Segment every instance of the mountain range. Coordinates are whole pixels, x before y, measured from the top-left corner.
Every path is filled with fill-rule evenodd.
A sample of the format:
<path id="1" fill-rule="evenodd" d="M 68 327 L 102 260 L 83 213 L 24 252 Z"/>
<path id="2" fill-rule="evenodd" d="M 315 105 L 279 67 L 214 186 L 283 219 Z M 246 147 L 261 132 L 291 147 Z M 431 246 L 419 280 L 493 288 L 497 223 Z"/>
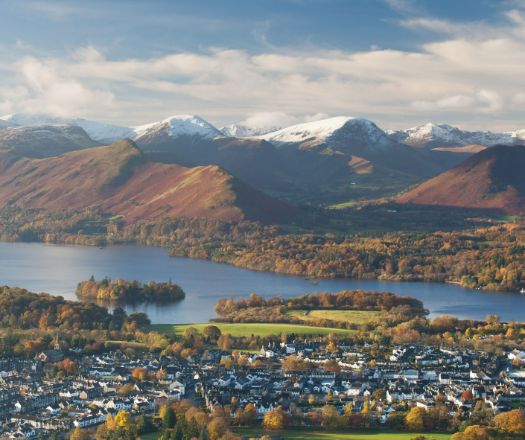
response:
<path id="1" fill-rule="evenodd" d="M 438 124 L 429 123 L 404 130 L 388 131 L 388 135 L 393 139 L 414 147 L 430 149 L 437 147 L 447 147 L 473 145 L 482 145 L 487 147 L 500 144 L 521 145 L 525 144 L 525 130 L 518 130 L 510 132 L 472 131 L 463 130 L 446 124 Z"/>
<path id="2" fill-rule="evenodd" d="M 244 124 L 232 124 L 218 128 L 196 115 L 177 115 L 163 120 L 140 126 L 130 127 L 78 118 L 64 118 L 46 115 L 18 113 L 0 116 L 0 128 L 12 126 L 57 126 L 74 125 L 82 128 L 93 140 L 101 143 L 126 138 L 134 140 L 147 134 L 168 133 L 172 137 L 187 135 L 208 137 L 234 137 L 238 138 L 257 137 L 277 143 L 301 143 L 303 147 L 318 145 L 331 136 L 344 125 L 362 126 L 366 141 L 386 145 L 384 138 L 387 137 L 394 141 L 414 147 L 430 149 L 437 147 L 462 146 L 475 144 L 486 146 L 501 144 L 525 144 L 525 128 L 507 132 L 475 131 L 464 130 L 447 124 L 426 123 L 412 128 L 396 130 L 383 130 L 368 119 L 342 116 L 285 127 L 264 128 L 254 127 Z"/>
<path id="3" fill-rule="evenodd" d="M 139 150 L 145 167 L 150 172 L 166 171 L 181 176 L 181 170 L 214 169 L 213 173 L 194 173 L 202 178 L 218 182 L 218 173 L 224 173 L 238 183 L 220 192 L 232 194 L 241 186 L 262 195 L 253 198 L 260 201 L 264 193 L 268 194 L 267 205 L 274 206 L 281 199 L 293 204 L 304 203 L 324 205 L 352 199 L 365 199 L 393 195 L 410 186 L 455 169 L 467 159 L 476 157 L 489 147 L 502 143 L 515 146 L 525 144 L 525 129 L 502 133 L 465 131 L 445 124 L 426 124 L 405 130 L 385 131 L 368 119 L 342 116 L 296 125 L 264 133 L 239 124 L 219 129 L 196 115 L 180 115 L 137 127 L 128 127 L 76 118 L 60 118 L 43 115 L 12 114 L 0 118 L 0 153 L 11 171 L 14 162 L 39 169 L 43 179 L 53 168 L 43 167 L 46 160 L 33 162 L 36 158 L 47 159 L 58 170 L 64 160 L 71 168 L 73 159 L 80 161 L 95 148 L 126 137 Z M 122 193 L 115 191 L 107 208 L 117 209 L 133 219 L 160 213 L 155 209 L 124 208 L 117 201 Z M 195 209 L 210 218 L 250 218 L 249 202 L 233 215 L 233 201 L 228 214 L 221 214 L 197 205 Z M 17 196 L 31 207 L 44 201 L 40 196 L 33 201 L 31 190 L 22 194 L 18 189 L 11 194 L 4 193 L 4 203 L 13 203 Z M 426 186 L 419 190 L 417 199 L 406 193 L 399 200 L 405 202 L 430 201 L 419 197 L 430 187 Z M 9 174 L 12 180 L 5 181 L 4 189 L 16 182 L 17 188 L 28 188 L 28 182 L 17 180 L 15 175 Z M 159 182 L 151 178 L 141 183 L 162 187 L 170 179 Z M 90 203 L 100 203 L 103 191 L 85 199 Z M 166 212 L 180 215 L 180 206 Z M 113 148 L 112 160 L 117 161 L 117 150 Z M 260 212 L 251 216 L 262 220 L 264 216 Z M 448 202 L 436 195 L 435 203 Z M 128 186 L 142 192 L 131 180 Z M 285 203 L 280 207 L 289 213 L 289 205 Z M 243 199 L 233 195 L 225 198 L 232 200 Z M 170 199 L 170 206 L 177 205 L 175 199 Z M 239 194 L 246 194 L 248 190 L 243 188 Z M 51 199 L 44 202 L 54 206 Z M 56 196 L 58 188 L 51 188 Z M 110 162 L 101 161 L 100 167 Z M 95 172 L 105 174 L 101 168 Z M 174 191 L 180 199 L 182 193 Z"/>

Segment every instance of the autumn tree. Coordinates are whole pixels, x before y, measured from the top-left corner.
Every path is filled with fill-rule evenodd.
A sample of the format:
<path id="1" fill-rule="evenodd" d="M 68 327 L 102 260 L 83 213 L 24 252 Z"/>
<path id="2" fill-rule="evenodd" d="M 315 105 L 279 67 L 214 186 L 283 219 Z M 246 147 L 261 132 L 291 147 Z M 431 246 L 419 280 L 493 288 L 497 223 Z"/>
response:
<path id="1" fill-rule="evenodd" d="M 90 440 L 92 437 L 92 433 L 91 431 L 82 429 L 78 427 L 76 427 L 73 431 L 70 436 L 70 440 Z"/>
<path id="2" fill-rule="evenodd" d="M 120 396 L 128 396 L 132 395 L 135 391 L 135 387 L 133 383 L 127 383 L 118 388 L 117 393 Z"/>
<path id="3" fill-rule="evenodd" d="M 160 409 L 159 413 L 162 423 L 163 427 L 169 429 L 174 427 L 176 423 L 176 417 L 174 412 L 170 405 L 163 405 Z"/>
<path id="4" fill-rule="evenodd" d="M 57 364 L 57 368 L 61 371 L 65 372 L 66 374 L 71 375 L 75 374 L 78 370 L 78 366 L 73 360 L 69 359 L 64 359 L 64 360 L 60 362 Z"/>
<path id="5" fill-rule="evenodd" d="M 221 330 L 215 325 L 209 325 L 203 328 L 203 335 L 206 337 L 210 340 L 215 341 L 221 336 Z"/>
<path id="6" fill-rule="evenodd" d="M 211 440 L 215 440 L 219 439 L 225 435 L 228 431 L 229 425 L 227 421 L 224 417 L 215 417 L 208 423 L 207 427 L 209 438 Z"/>
<path id="7" fill-rule="evenodd" d="M 451 440 L 490 440 L 491 436 L 490 434 L 490 430 L 488 427 L 476 425 L 472 425 L 467 427 L 463 432 L 459 432 L 452 435 Z"/>
<path id="8" fill-rule="evenodd" d="M 514 434 L 525 434 L 525 417 L 524 412 L 520 409 L 516 409 L 506 412 L 500 413 L 494 417 L 494 425 L 500 430 L 507 433 Z"/>
<path id="9" fill-rule="evenodd" d="M 415 432 L 419 432 L 424 430 L 426 413 L 425 409 L 420 407 L 414 406 L 410 410 L 405 417 L 405 422 L 406 426 L 410 431 Z"/>
<path id="10" fill-rule="evenodd" d="M 256 423 L 257 419 L 257 410 L 253 403 L 248 403 L 241 411 L 239 418 L 239 421 L 241 425 L 250 426 L 254 425 Z"/>
<path id="11" fill-rule="evenodd" d="M 131 377 L 136 381 L 143 381 L 147 379 L 148 375 L 147 369 L 139 367 L 133 369 L 131 373 Z"/>
<path id="12" fill-rule="evenodd" d="M 326 428 L 333 429 L 337 428 L 340 416 L 335 406 L 327 404 L 323 406 L 322 411 L 323 420 L 322 423 Z"/>
<path id="13" fill-rule="evenodd" d="M 311 365 L 309 361 L 303 360 L 294 355 L 291 355 L 282 360 L 282 365 L 284 370 L 290 372 L 290 371 L 295 372 L 302 372 L 311 369 Z"/>
<path id="14" fill-rule="evenodd" d="M 284 412 L 281 407 L 276 408 L 276 409 L 269 411 L 264 414 L 263 423 L 263 428 L 270 430 L 281 430 L 285 425 L 285 416 Z"/>

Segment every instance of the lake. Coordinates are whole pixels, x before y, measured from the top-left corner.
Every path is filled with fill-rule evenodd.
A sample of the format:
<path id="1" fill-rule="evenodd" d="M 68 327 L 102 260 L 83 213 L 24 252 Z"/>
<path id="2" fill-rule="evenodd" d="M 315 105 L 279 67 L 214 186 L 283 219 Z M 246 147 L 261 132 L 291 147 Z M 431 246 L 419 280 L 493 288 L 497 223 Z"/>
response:
<path id="1" fill-rule="evenodd" d="M 451 284 L 408 282 L 391 282 L 371 280 L 321 280 L 317 286 L 303 278 L 248 270 L 206 261 L 168 257 L 166 249 L 140 246 L 116 246 L 104 248 L 42 244 L 38 243 L 0 243 L 0 284 L 25 288 L 31 291 L 61 295 L 67 299 L 76 300 L 75 290 L 78 282 L 94 275 L 97 279 L 106 276 L 113 278 L 135 279 L 143 282 L 171 280 L 182 287 L 186 293 L 186 299 L 176 304 L 163 305 L 143 304 L 125 307 L 127 311 L 142 311 L 148 314 L 153 323 L 180 323 L 203 322 L 214 316 L 214 307 L 217 300 L 226 297 L 238 298 L 253 292 L 263 296 L 277 295 L 290 296 L 319 291 L 335 291 L 358 289 L 385 291 L 412 296 L 421 300 L 432 315 L 449 314 L 462 318 L 481 319 L 490 314 L 498 314 L 502 320 L 525 320 L 525 296 L 515 293 L 504 293 L 470 290 Z"/>

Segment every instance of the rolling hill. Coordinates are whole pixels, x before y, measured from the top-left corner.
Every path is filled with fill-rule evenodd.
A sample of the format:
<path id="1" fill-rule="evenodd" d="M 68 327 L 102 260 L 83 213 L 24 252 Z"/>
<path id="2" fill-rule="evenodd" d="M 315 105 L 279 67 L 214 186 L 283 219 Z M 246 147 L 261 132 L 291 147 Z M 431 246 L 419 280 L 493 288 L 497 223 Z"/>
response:
<path id="1" fill-rule="evenodd" d="M 125 140 L 110 145 L 70 152 L 60 156 L 40 159 L 21 157 L 12 152 L 0 152 L 0 208 L 11 205 L 52 210 L 71 208 L 99 207 L 106 212 L 122 216 L 127 223 L 163 217 L 193 217 L 227 221 L 250 220 L 266 223 L 279 223 L 290 221 L 296 213 L 295 208 L 274 199 L 250 187 L 215 165 L 202 166 L 190 168 L 175 164 L 158 163 L 147 159 L 140 149 L 131 141 Z"/>
<path id="2" fill-rule="evenodd" d="M 416 204 L 453 206 L 457 207 L 498 209 L 511 214 L 525 214 L 525 208 L 525 146 L 508 146 L 500 145 L 483 150 L 472 156 L 457 166 L 421 184 L 396 198 L 398 202 Z"/>

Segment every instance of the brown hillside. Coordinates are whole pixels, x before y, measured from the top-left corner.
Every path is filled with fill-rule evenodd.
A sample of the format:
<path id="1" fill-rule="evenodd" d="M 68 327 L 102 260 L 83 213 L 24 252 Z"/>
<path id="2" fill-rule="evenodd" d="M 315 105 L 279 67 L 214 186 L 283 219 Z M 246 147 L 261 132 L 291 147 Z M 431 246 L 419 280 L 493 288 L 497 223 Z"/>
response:
<path id="1" fill-rule="evenodd" d="M 425 182 L 408 192 L 399 196 L 397 200 L 402 203 L 427 204 L 474 208 L 489 208 L 500 209 L 508 213 L 525 213 L 525 146 L 496 146 L 482 151 L 469 158 L 459 165 Z"/>
<path id="2" fill-rule="evenodd" d="M 110 213 L 122 215 L 127 223 L 162 217 L 195 217 L 236 221 L 244 219 L 269 223 L 288 222 L 295 213 L 293 208 L 245 185 L 217 166 L 213 165 L 189 168 L 174 164 L 164 164 L 146 160 L 141 151 L 130 141 L 119 141 L 112 145 L 67 153 L 61 156 L 41 159 L 17 158 L 7 152 L 0 156 L 0 206 L 13 205 L 50 210 L 70 208 L 75 209 L 96 206 Z"/>

